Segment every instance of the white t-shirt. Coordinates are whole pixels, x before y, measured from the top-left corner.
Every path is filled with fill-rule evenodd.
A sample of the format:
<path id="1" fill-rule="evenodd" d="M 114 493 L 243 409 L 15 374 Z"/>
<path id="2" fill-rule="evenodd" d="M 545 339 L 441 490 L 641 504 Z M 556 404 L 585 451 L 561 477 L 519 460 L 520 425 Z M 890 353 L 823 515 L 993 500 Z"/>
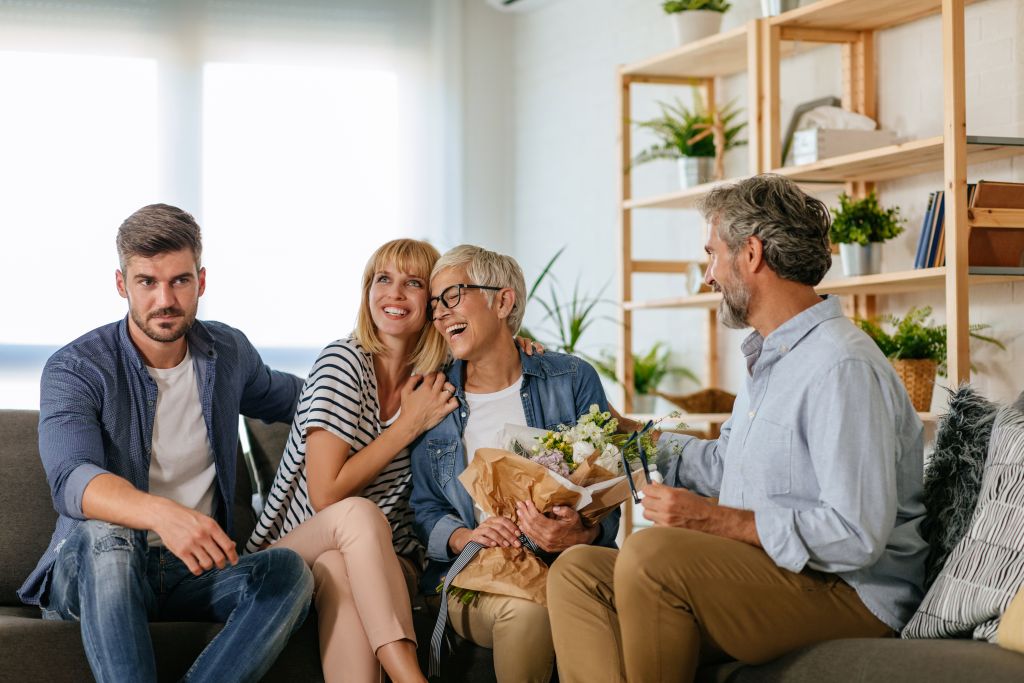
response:
<path id="1" fill-rule="evenodd" d="M 206 515 L 212 515 L 216 476 L 216 467 L 201 406 L 196 375 L 190 354 L 188 350 L 181 363 L 170 369 L 146 368 L 158 387 L 156 410 L 152 437 L 149 474 L 149 493 L 167 498 Z M 149 531 L 147 540 L 151 546 L 163 544 L 156 532 Z"/>
<path id="2" fill-rule="evenodd" d="M 491 393 L 477 394 L 466 392 L 465 396 L 469 409 L 469 415 L 463 436 L 467 465 L 471 462 L 478 448 L 501 448 L 503 444 L 499 443 L 499 435 L 506 424 L 528 426 L 520 393 L 522 385 L 522 375 L 514 384 L 505 389 Z M 478 507 L 473 505 L 478 524 L 488 516 Z"/>

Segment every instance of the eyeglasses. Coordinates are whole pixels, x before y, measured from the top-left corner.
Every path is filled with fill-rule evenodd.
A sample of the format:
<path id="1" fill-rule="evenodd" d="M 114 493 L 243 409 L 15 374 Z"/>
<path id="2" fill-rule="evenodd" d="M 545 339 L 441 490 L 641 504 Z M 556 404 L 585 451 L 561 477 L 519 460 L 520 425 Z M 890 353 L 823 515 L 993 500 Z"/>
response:
<path id="1" fill-rule="evenodd" d="M 501 291 L 501 287 L 477 285 L 473 284 L 455 284 L 444 289 L 439 296 L 428 298 L 427 307 L 427 317 L 431 322 L 434 318 L 434 313 L 438 303 L 442 303 L 446 309 L 452 309 L 458 306 L 461 301 L 463 289 L 477 289 L 482 290 Z"/>
<path id="2" fill-rule="evenodd" d="M 640 504 L 641 498 L 633 478 L 629 463 L 626 457 L 626 448 L 635 443 L 638 451 L 638 455 L 641 465 L 644 477 L 647 483 L 651 485 L 652 481 L 649 471 L 649 467 L 648 460 L 645 453 L 641 437 L 651 430 L 654 424 L 653 420 L 647 422 L 641 430 L 634 431 L 627 441 L 620 447 L 620 456 L 626 477 L 631 493 L 633 499 L 636 504 Z"/>

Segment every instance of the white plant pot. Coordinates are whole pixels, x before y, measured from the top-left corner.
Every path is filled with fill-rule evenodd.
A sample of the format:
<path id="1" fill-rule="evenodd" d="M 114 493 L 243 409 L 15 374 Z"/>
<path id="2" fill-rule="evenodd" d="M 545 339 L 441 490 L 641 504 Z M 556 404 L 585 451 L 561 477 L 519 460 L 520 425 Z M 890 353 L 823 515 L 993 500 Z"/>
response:
<path id="1" fill-rule="evenodd" d="M 867 275 L 879 273 L 881 269 L 881 255 L 882 243 L 876 242 L 864 246 L 857 244 L 840 244 L 839 248 L 844 274 L 849 277 Z"/>
<path id="2" fill-rule="evenodd" d="M 714 167 L 714 157 L 682 157 L 678 159 L 678 166 L 681 189 L 687 189 L 711 181 L 712 179 Z"/>
<path id="3" fill-rule="evenodd" d="M 723 13 L 710 10 L 692 10 L 675 13 L 670 16 L 678 45 L 684 45 L 719 32 L 722 21 Z"/>
<path id="4" fill-rule="evenodd" d="M 633 413 L 645 415 L 653 415 L 655 411 L 657 396 L 653 394 L 643 394 L 635 393 L 633 399 Z"/>

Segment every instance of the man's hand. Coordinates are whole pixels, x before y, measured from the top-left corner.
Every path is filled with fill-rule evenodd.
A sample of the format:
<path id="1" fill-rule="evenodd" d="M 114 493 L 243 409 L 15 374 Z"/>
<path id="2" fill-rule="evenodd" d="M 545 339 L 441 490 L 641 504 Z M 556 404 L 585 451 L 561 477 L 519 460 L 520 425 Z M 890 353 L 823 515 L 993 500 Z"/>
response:
<path id="1" fill-rule="evenodd" d="M 461 528 L 454 531 L 449 539 L 449 547 L 455 553 L 460 553 L 470 541 L 474 541 L 485 547 L 520 547 L 519 530 L 513 522 L 506 518 L 498 516 L 493 516 L 487 518 L 474 529 Z"/>
<path id="2" fill-rule="evenodd" d="M 642 503 L 644 510 L 643 516 L 658 526 L 668 526 L 696 530 L 745 542 L 757 547 L 761 547 L 756 528 L 754 512 L 721 506 L 684 488 L 676 488 L 653 482 L 642 489 L 644 496 Z"/>
<path id="3" fill-rule="evenodd" d="M 185 563 L 191 573 L 197 576 L 215 567 L 222 569 L 229 563 L 234 566 L 239 561 L 234 543 L 212 518 L 168 499 L 158 498 L 153 503 L 159 507 L 157 519 L 152 528 L 160 537 L 165 547 Z"/>
<path id="4" fill-rule="evenodd" d="M 584 525 L 580 516 L 575 510 L 566 506 L 554 506 L 550 516 L 543 515 L 531 501 L 517 503 L 519 526 L 540 548 L 548 552 L 561 552 L 575 545 L 592 543 L 597 537 L 600 531 L 598 527 L 589 528 Z"/>

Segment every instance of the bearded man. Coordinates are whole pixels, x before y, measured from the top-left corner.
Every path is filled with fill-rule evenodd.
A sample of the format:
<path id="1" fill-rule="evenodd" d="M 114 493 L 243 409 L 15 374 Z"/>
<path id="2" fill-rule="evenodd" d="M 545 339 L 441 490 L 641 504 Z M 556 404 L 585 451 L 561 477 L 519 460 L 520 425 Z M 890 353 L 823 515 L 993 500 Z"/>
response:
<path id="1" fill-rule="evenodd" d="M 706 283 L 722 294 L 721 319 L 727 327 L 755 329 L 742 344 L 748 372 L 732 413 L 716 441 L 672 434 L 657 435 L 666 482 L 644 488 L 644 516 L 656 526 L 629 536 L 621 551 L 591 546 L 571 547 L 556 561 L 549 576 L 547 600 L 561 681 L 693 681 L 698 665 L 732 659 L 757 664 L 823 639 L 893 635 L 902 628 L 921 599 L 927 546 L 918 530 L 922 519 L 922 425 L 892 367 L 872 341 L 843 315 L 837 297 L 821 297 L 813 290 L 831 266 L 828 209 L 781 176 L 762 175 L 711 190 L 700 207 L 708 223 Z"/>
<path id="2" fill-rule="evenodd" d="M 136 211 L 121 224 L 116 237 L 120 268 L 115 275 L 117 291 L 129 304 L 126 318 L 91 331 L 56 352 L 45 364 L 41 382 L 39 449 L 58 519 L 51 543 L 18 593 L 25 603 L 41 606 L 43 618 L 79 622 L 87 659 L 97 681 L 157 681 L 157 673 L 148 621 L 217 621 L 226 623 L 184 676 L 189 681 L 256 681 L 265 673 L 307 614 L 313 579 L 301 556 L 285 548 L 239 557 L 231 537 L 239 413 L 269 421 L 291 421 L 302 380 L 268 368 L 242 333 L 221 323 L 195 320 L 206 279 L 199 226 L 190 214 L 175 207 L 157 203 Z"/>

